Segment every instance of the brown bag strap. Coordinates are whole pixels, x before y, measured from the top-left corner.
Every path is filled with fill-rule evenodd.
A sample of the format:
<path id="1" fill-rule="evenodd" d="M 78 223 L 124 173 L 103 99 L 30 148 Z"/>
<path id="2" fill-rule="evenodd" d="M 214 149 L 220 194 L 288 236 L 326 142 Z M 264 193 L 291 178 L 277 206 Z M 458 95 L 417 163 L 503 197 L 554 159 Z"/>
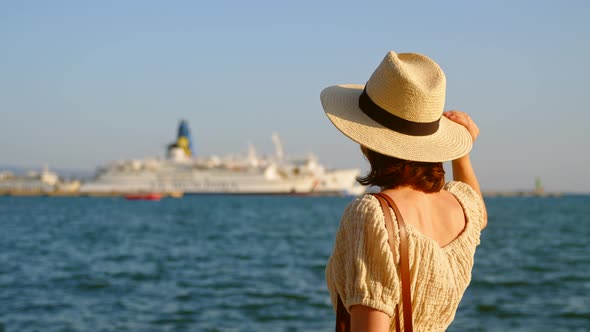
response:
<path id="1" fill-rule="evenodd" d="M 405 223 L 397 205 L 388 195 L 382 193 L 379 195 L 386 200 L 388 204 L 393 210 L 396 216 L 397 221 L 400 234 L 400 271 L 401 277 L 402 299 L 404 322 L 404 332 L 413 332 L 413 321 L 411 301 L 411 279 L 409 265 L 409 259 L 408 238 Z"/>

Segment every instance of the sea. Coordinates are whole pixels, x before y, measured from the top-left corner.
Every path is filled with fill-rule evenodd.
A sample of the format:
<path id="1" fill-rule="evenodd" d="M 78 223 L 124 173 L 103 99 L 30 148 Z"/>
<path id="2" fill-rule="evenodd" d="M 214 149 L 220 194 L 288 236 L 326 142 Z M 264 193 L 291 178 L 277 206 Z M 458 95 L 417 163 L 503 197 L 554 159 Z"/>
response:
<path id="1" fill-rule="evenodd" d="M 205 195 L 155 201 L 128 201 L 121 198 L 61 197 L 0 197 L 0 332 L 56 331 L 333 331 L 335 318 L 325 283 L 324 272 L 343 210 L 352 197 L 211 196 Z M 472 282 L 465 294 L 449 331 L 590 331 L 590 196 L 567 196 L 560 197 L 486 197 L 489 221 L 477 250 Z"/>

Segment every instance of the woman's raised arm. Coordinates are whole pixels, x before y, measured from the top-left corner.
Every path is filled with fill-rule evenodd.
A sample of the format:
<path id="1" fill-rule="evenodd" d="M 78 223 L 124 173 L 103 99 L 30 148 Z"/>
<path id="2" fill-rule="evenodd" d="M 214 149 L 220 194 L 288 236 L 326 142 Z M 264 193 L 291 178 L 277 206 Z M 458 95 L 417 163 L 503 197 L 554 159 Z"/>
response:
<path id="1" fill-rule="evenodd" d="M 475 190 L 483 201 L 483 198 L 477 177 L 471 163 L 469 154 L 452 161 L 453 175 L 454 180 L 463 182 L 467 184 Z M 479 134 L 479 129 L 475 123 L 467 113 L 456 111 L 449 111 L 442 114 L 448 118 L 448 119 L 464 126 L 468 130 L 472 137 L 473 142 L 475 142 Z M 482 229 L 486 227 L 487 223 L 487 212 L 484 205 L 484 219 Z"/>

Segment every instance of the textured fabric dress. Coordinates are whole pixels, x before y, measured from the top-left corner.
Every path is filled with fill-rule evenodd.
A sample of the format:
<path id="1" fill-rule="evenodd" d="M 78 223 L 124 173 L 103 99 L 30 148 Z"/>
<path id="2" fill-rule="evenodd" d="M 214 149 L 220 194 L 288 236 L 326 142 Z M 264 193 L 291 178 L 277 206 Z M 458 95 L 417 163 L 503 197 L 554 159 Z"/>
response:
<path id="1" fill-rule="evenodd" d="M 363 195 L 351 202 L 344 212 L 336 238 L 333 251 L 326 268 L 326 280 L 335 311 L 339 294 L 348 312 L 352 305 L 361 304 L 387 313 L 391 318 L 390 331 L 395 331 L 394 316 L 395 306 L 399 303 L 401 309 L 401 291 L 399 267 L 399 232 L 394 212 L 390 209 L 394 222 L 394 251 L 390 250 L 387 232 L 381 207 L 377 199 L 371 195 Z M 446 184 L 444 189 L 453 194 L 462 206 L 467 221 L 462 233 L 450 243 L 442 247 L 434 240 L 424 235 L 411 225 L 406 223 L 408 237 L 414 331 L 445 331 L 453 320 L 460 301 L 470 281 L 476 247 L 480 242 L 480 235 L 484 213 L 483 201 L 473 189 L 465 183 L 454 181 Z M 403 315 L 400 319 L 403 330 Z"/>

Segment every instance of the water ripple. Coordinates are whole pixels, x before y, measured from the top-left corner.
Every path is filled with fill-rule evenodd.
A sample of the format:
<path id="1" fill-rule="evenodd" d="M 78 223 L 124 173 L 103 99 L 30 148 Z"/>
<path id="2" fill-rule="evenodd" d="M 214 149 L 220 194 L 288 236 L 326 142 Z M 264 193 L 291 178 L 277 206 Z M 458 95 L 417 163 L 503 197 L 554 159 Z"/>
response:
<path id="1" fill-rule="evenodd" d="M 338 198 L 197 196 L 179 200 L 167 199 L 157 203 L 133 202 L 110 198 L 22 198 L 0 197 L 0 227 L 0 331 L 333 331 L 334 317 L 324 280 L 324 267 L 331 250 L 340 215 L 349 200 Z M 590 201 L 588 197 L 565 197 L 561 199 L 498 198 L 488 200 L 489 223 L 478 249 L 472 284 L 465 295 L 450 331 L 585 331 L 590 324 L 590 278 L 584 267 L 590 265 L 590 243 L 580 240 L 590 238 Z"/>

